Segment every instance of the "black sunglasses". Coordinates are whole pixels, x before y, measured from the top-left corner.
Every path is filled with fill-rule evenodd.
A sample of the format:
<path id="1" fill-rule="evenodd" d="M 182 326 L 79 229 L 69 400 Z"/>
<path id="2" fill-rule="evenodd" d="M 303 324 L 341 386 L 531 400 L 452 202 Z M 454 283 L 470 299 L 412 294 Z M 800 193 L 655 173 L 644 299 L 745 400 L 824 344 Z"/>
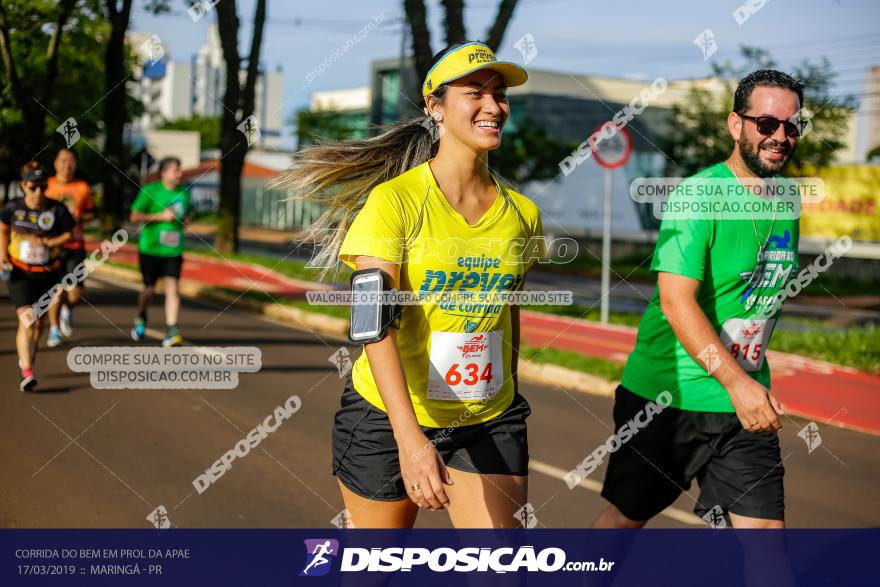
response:
<path id="1" fill-rule="evenodd" d="M 26 182 L 25 185 L 27 188 L 33 191 L 39 191 L 37 190 L 45 191 L 49 185 L 45 182 Z"/>
<path id="2" fill-rule="evenodd" d="M 737 113 L 741 118 L 755 122 L 758 132 L 763 135 L 769 136 L 774 134 L 781 124 L 783 125 L 786 136 L 790 138 L 799 138 L 807 121 L 799 120 L 797 125 L 789 120 L 780 120 L 774 117 L 768 116 L 751 116 Z"/>

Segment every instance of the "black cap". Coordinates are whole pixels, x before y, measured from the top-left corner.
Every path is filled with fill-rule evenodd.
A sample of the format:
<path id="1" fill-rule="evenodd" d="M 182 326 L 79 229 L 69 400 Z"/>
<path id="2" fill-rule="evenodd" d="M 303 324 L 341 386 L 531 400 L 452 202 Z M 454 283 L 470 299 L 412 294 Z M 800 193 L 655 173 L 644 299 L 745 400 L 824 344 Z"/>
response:
<path id="1" fill-rule="evenodd" d="M 40 167 L 26 169 L 22 174 L 22 181 L 28 181 L 41 182 L 47 180 L 47 174 L 44 168 Z"/>

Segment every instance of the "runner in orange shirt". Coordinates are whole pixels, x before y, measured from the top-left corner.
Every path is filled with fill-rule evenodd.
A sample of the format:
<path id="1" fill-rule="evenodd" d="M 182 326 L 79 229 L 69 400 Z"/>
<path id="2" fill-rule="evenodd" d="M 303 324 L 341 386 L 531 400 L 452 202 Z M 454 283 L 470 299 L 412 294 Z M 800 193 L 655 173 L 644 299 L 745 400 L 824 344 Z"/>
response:
<path id="1" fill-rule="evenodd" d="M 67 207 L 75 222 L 73 238 L 63 245 L 59 273 L 63 276 L 74 271 L 77 266 L 85 260 L 86 254 L 84 239 L 84 223 L 95 218 L 95 207 L 87 181 L 74 178 L 77 160 L 74 152 L 63 147 L 58 152 L 54 161 L 55 176 L 49 178 L 46 196 L 59 201 Z M 80 301 L 85 283 L 81 281 L 69 290 L 62 290 L 58 300 L 51 306 L 49 312 L 50 330 L 47 342 L 48 347 L 58 346 L 62 341 L 62 335 L 69 338 L 73 333 L 73 309 Z"/>

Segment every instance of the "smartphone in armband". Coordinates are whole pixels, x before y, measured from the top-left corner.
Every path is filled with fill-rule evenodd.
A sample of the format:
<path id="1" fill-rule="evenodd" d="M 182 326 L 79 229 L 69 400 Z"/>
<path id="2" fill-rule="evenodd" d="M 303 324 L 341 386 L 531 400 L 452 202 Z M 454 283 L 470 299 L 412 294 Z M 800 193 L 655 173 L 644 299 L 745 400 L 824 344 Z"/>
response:
<path id="1" fill-rule="evenodd" d="M 388 326 L 396 326 L 400 318 L 401 308 L 398 304 L 392 304 L 386 299 L 386 295 L 396 293 L 390 286 L 390 276 L 384 271 L 378 268 L 356 270 L 351 277 L 351 317 L 349 335 L 349 341 L 353 344 L 366 344 L 379 341 L 386 337 Z"/>

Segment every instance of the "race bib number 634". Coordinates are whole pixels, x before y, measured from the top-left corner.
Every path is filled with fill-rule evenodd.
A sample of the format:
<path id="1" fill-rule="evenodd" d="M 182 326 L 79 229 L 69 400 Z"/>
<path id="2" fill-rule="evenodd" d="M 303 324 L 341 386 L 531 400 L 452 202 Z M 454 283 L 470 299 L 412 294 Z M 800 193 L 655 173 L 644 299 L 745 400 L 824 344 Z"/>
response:
<path id="1" fill-rule="evenodd" d="M 430 400 L 476 401 L 493 397 L 500 390 L 504 381 L 501 331 L 469 333 L 445 332 L 434 331 L 431 336 L 430 364 L 427 395 Z"/>

